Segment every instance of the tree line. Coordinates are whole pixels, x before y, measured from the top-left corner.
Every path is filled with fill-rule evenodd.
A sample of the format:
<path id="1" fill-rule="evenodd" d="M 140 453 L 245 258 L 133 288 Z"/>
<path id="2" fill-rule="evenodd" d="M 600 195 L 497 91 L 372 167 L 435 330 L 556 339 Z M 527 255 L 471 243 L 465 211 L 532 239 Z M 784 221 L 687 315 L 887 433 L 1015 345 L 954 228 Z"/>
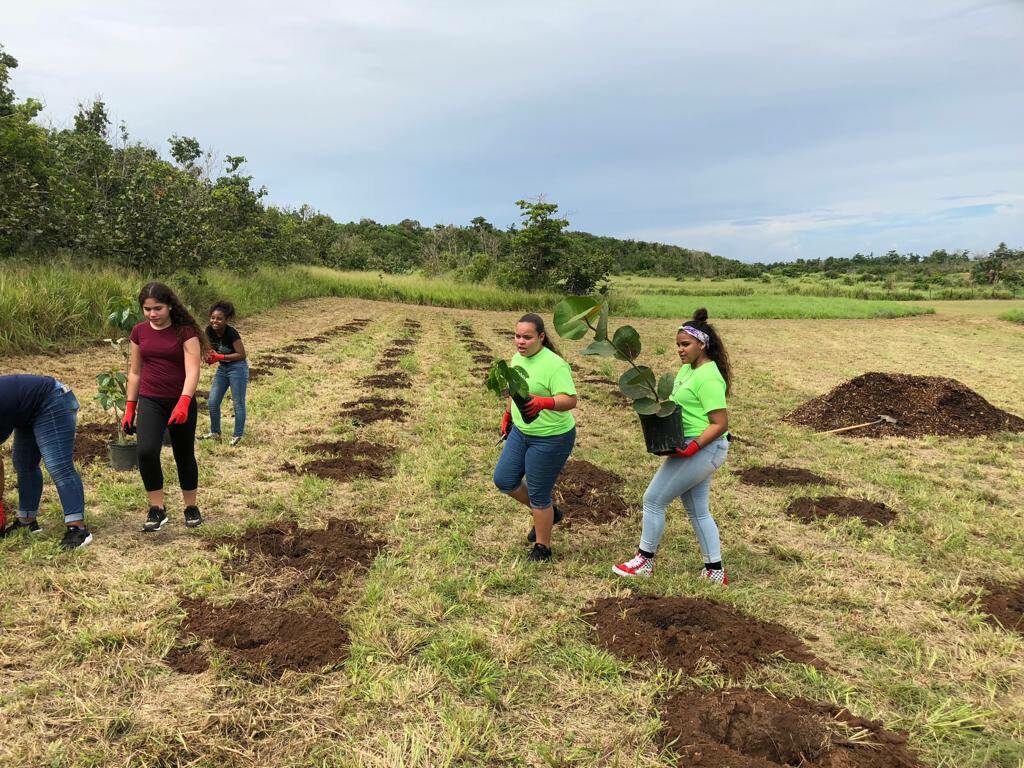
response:
<path id="1" fill-rule="evenodd" d="M 970 269 L 979 281 L 996 282 L 1019 278 L 1022 252 L 999 246 L 996 261 L 972 260 L 965 252 L 937 251 L 927 257 L 895 254 L 754 265 L 675 245 L 620 239 L 572 231 L 555 203 L 540 199 L 517 201 L 521 222 L 503 230 L 479 216 L 466 225 L 442 224 L 427 226 L 411 219 L 388 225 L 368 219 L 343 224 L 307 205 L 291 208 L 266 204 L 267 190 L 242 171 L 246 157 L 232 154 L 219 159 L 191 136 L 172 136 L 168 141 L 168 157 L 129 136 L 126 125 L 112 126 L 106 104 L 101 100 L 79 105 L 70 128 L 45 127 L 36 120 L 43 105 L 31 97 L 19 101 L 8 83 L 18 61 L 0 46 L 0 257 L 37 256 L 65 251 L 153 274 L 194 276 L 210 265 L 246 272 L 261 264 L 304 263 L 347 269 L 401 273 L 415 271 L 527 289 L 559 289 L 576 294 L 590 292 L 610 274 L 634 274 L 694 278 L 758 277 L 768 273 L 791 276 L 816 273 L 833 276 L 851 272 L 878 273 L 904 269 Z"/>

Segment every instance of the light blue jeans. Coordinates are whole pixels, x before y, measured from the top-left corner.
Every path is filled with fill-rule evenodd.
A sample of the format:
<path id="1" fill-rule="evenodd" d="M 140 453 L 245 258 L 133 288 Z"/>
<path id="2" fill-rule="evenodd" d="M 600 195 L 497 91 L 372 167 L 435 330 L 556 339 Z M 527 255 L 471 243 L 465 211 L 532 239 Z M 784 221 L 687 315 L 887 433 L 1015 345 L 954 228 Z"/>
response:
<path id="1" fill-rule="evenodd" d="M 73 463 L 73 452 L 79 403 L 73 392 L 64 384 L 57 382 L 55 388 L 41 408 L 30 428 L 15 428 L 12 460 L 18 480 L 19 496 L 17 514 L 20 518 L 31 519 L 37 518 L 43 486 L 43 480 L 40 463 L 44 463 L 57 489 L 66 524 L 84 520 L 84 489 L 80 476 Z"/>
<path id="2" fill-rule="evenodd" d="M 698 541 L 705 563 L 711 563 L 721 561 L 721 548 L 718 527 L 709 510 L 709 494 L 712 474 L 725 463 L 728 451 L 728 439 L 721 437 L 688 458 L 670 457 L 665 460 L 652 479 L 643 497 L 643 526 L 639 549 L 656 554 L 663 535 L 666 519 L 666 509 L 673 499 L 680 498 L 687 512 Z"/>
<path id="3" fill-rule="evenodd" d="M 230 362 L 220 362 L 211 385 L 208 403 L 210 419 L 210 432 L 219 435 L 221 431 L 221 404 L 226 392 L 230 388 L 234 411 L 234 425 L 233 436 L 238 437 L 243 436 L 246 422 L 246 394 L 249 370 L 247 360 L 241 360 Z"/>

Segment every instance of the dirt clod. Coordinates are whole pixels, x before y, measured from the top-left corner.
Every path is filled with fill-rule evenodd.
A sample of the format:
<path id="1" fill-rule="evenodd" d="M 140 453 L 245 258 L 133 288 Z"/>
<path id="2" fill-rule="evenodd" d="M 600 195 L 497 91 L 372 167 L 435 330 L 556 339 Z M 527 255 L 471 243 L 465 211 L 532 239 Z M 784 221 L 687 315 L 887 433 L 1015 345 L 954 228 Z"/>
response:
<path id="1" fill-rule="evenodd" d="M 344 419 L 365 425 L 379 421 L 393 421 L 404 422 L 409 415 L 405 408 L 408 404 L 405 400 L 398 398 L 384 398 L 373 396 L 368 396 L 350 402 L 344 403 L 339 415 Z"/>
<path id="2" fill-rule="evenodd" d="M 210 640 L 234 661 L 257 667 L 272 677 L 279 677 L 285 670 L 316 671 L 344 660 L 349 646 L 349 636 L 337 619 L 320 611 L 310 612 L 272 606 L 261 600 L 243 601 L 220 605 L 201 599 L 184 598 L 181 602 L 187 615 L 179 631 L 183 639 L 193 636 Z"/>
<path id="3" fill-rule="evenodd" d="M 733 688 L 714 692 L 687 690 L 670 697 L 661 707 L 663 727 L 658 740 L 679 754 L 679 765 L 689 768 L 773 768 L 777 766 L 799 766 L 803 768 L 924 768 L 906 747 L 907 735 L 886 730 L 881 722 L 855 717 L 846 710 L 829 704 L 817 704 L 801 699 L 777 698 L 763 691 Z"/>
<path id="4" fill-rule="evenodd" d="M 330 453 L 329 457 L 313 460 L 300 466 L 287 462 L 282 465 L 282 469 L 294 474 L 314 474 L 323 478 L 344 482 L 362 478 L 379 479 L 390 476 L 394 473 L 393 460 L 396 450 L 392 447 L 359 440 L 342 440 L 328 443 L 313 444 L 307 447 L 307 451 Z"/>
<path id="5" fill-rule="evenodd" d="M 205 649 L 200 644 L 180 644 L 171 648 L 164 658 L 165 663 L 177 672 L 184 674 L 199 674 L 206 671 L 210 665 L 209 657 Z"/>
<path id="6" fill-rule="evenodd" d="M 954 379 L 903 374 L 869 372 L 840 385 L 824 395 L 806 402 L 785 417 L 784 421 L 822 431 L 876 420 L 881 413 L 896 418 L 898 423 L 861 428 L 840 434 L 852 437 L 879 437 L 892 436 L 919 437 L 927 435 L 978 436 L 1001 431 L 1024 432 L 1024 419 L 993 406 L 977 393 Z"/>
<path id="7" fill-rule="evenodd" d="M 115 428 L 112 424 L 98 423 L 91 423 L 79 424 L 76 431 L 74 447 L 74 459 L 78 464 L 83 465 L 97 461 L 107 460 L 108 455 L 107 444 L 115 439 Z"/>
<path id="8" fill-rule="evenodd" d="M 281 352 L 292 354 L 306 354 L 310 352 L 311 348 L 309 344 L 301 343 L 293 343 L 280 348 Z"/>
<path id="9" fill-rule="evenodd" d="M 294 522 L 280 522 L 257 528 L 249 528 L 240 535 L 218 538 L 212 546 L 228 544 L 241 553 L 232 563 L 233 568 L 270 573 L 277 573 L 283 568 L 291 568 L 301 571 L 312 580 L 330 581 L 353 571 L 363 571 L 371 564 L 383 546 L 382 542 L 369 538 L 361 526 L 351 520 L 331 519 L 325 529 L 302 529 Z"/>
<path id="10" fill-rule="evenodd" d="M 845 518 L 856 517 L 860 518 L 866 526 L 886 525 L 896 518 L 896 512 L 882 503 L 840 496 L 802 497 L 794 499 L 787 509 L 786 514 L 806 523 L 832 515 Z"/>
<path id="11" fill-rule="evenodd" d="M 747 669 L 767 662 L 777 653 L 794 662 L 818 663 L 808 648 L 784 626 L 750 617 L 724 604 L 700 598 L 640 596 L 599 598 L 587 610 L 585 617 L 595 631 L 599 645 L 618 656 L 632 660 L 657 662 L 671 669 L 691 673 L 697 670 L 705 659 L 735 678 L 743 675 Z"/>
<path id="12" fill-rule="evenodd" d="M 741 482 L 750 485 L 769 487 L 776 487 L 790 485 L 832 485 L 831 481 L 805 469 L 773 465 L 775 466 L 751 467 L 741 470 L 736 470 L 732 473 L 739 478 Z"/>
<path id="13" fill-rule="evenodd" d="M 622 478 L 616 474 L 584 460 L 570 459 L 566 464 L 556 483 L 555 492 L 555 502 L 566 514 L 565 526 L 570 528 L 573 523 L 584 523 L 601 524 L 610 522 L 626 514 L 628 510 L 625 501 L 620 494 L 623 484 Z"/>
<path id="14" fill-rule="evenodd" d="M 1024 634 L 1024 580 L 1009 584 L 990 582 L 983 585 L 984 592 L 980 601 L 980 607 L 988 616 L 988 621 L 993 624 L 1001 626 L 1009 630 Z"/>
<path id="15" fill-rule="evenodd" d="M 476 340 L 470 340 L 465 345 L 469 351 L 474 352 L 490 353 L 491 349 L 488 345 Z"/>
<path id="16" fill-rule="evenodd" d="M 375 389 L 408 389 L 411 385 L 411 379 L 408 374 L 401 372 L 386 372 L 369 376 L 360 380 L 360 385 Z"/>

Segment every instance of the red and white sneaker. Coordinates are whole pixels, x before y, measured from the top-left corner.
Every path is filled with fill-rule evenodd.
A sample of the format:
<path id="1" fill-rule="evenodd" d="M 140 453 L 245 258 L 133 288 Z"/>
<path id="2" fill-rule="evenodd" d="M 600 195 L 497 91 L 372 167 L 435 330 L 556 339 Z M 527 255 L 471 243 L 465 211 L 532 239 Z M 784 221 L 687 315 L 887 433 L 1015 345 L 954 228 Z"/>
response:
<path id="1" fill-rule="evenodd" d="M 654 558 L 648 558 L 638 553 L 635 557 L 626 562 L 613 565 L 612 568 L 613 573 L 625 577 L 650 577 L 654 569 Z"/>
<path id="2" fill-rule="evenodd" d="M 714 569 L 704 568 L 700 574 L 700 578 L 710 582 L 719 584 L 724 587 L 728 585 L 728 577 L 725 569 Z"/>

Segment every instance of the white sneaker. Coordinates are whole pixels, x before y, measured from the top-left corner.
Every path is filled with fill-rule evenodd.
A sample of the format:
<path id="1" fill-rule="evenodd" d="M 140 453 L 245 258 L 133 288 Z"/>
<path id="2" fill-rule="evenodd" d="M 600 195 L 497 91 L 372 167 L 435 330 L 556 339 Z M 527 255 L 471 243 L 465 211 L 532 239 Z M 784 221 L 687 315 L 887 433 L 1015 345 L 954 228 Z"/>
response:
<path id="1" fill-rule="evenodd" d="M 208 432 L 203 434 L 199 437 L 199 440 L 214 440 L 219 442 L 221 439 L 221 434 L 217 433 Z"/>
<path id="2" fill-rule="evenodd" d="M 625 577 L 649 577 L 653 574 L 654 566 L 654 558 L 648 558 L 638 553 L 635 557 L 626 562 L 613 565 L 612 568 L 613 573 Z"/>
<path id="3" fill-rule="evenodd" d="M 243 439 L 243 436 L 233 436 L 229 442 L 229 445 L 232 447 L 238 446 Z"/>

